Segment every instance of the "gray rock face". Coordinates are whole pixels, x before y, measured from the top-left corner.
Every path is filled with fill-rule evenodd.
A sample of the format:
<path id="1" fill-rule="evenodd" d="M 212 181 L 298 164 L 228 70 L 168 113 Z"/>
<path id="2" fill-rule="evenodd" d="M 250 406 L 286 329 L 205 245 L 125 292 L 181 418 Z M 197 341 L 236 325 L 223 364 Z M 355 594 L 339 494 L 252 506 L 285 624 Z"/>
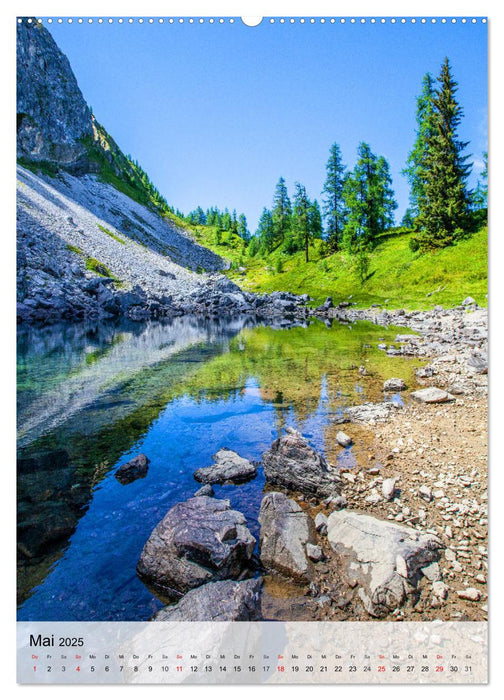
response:
<path id="1" fill-rule="evenodd" d="M 390 378 L 384 382 L 383 390 L 387 392 L 400 392 L 406 389 L 406 384 L 403 379 L 399 378 Z"/>
<path id="2" fill-rule="evenodd" d="M 423 403 L 443 403 L 453 401 L 455 397 L 442 389 L 435 387 L 429 387 L 411 393 L 411 397 Z"/>
<path id="3" fill-rule="evenodd" d="M 263 454 L 263 460 L 266 479 L 269 483 L 280 485 L 290 490 L 320 497 L 336 496 L 340 494 L 341 482 L 338 476 L 330 471 L 326 461 L 323 456 L 316 452 L 298 432 L 289 428 L 286 434 L 274 441 L 270 449 Z"/>
<path id="4" fill-rule="evenodd" d="M 209 484 L 242 483 L 246 482 L 254 478 L 257 474 L 257 469 L 251 462 L 241 457 L 235 452 L 226 448 L 222 448 L 212 457 L 215 461 L 214 465 L 198 469 L 194 474 L 194 478 L 200 483 Z"/>
<path id="5" fill-rule="evenodd" d="M 151 619 L 155 621 L 211 621 L 218 622 L 241 621 L 256 621 L 262 619 L 261 610 L 261 596 L 262 578 L 239 581 L 221 581 L 208 583 L 185 594 L 176 605 L 166 607 L 156 613 Z"/>
<path id="6" fill-rule="evenodd" d="M 296 502 L 290 499 L 282 493 L 273 492 L 267 494 L 262 501 L 259 517 L 259 521 L 261 525 L 260 536 L 260 550 L 261 562 L 265 567 L 297 580 L 309 580 L 312 572 L 312 566 L 307 557 L 306 547 L 307 543 L 316 544 L 314 523 L 309 516 L 303 512 Z"/>
<path id="7" fill-rule="evenodd" d="M 124 484 L 130 483 L 139 478 L 143 478 L 147 475 L 149 460 L 143 452 L 119 467 L 115 474 L 116 479 Z"/>
<path id="8" fill-rule="evenodd" d="M 341 557 L 349 577 L 357 580 L 360 586 L 359 594 L 368 613 L 374 617 L 380 617 L 401 606 L 405 601 L 409 593 L 413 591 L 423 567 L 439 559 L 442 544 L 434 535 L 420 534 L 413 529 L 383 521 L 370 516 L 347 511 L 333 512 L 328 518 L 328 539 L 335 552 Z"/>
<path id="9" fill-rule="evenodd" d="M 255 541 L 247 527 L 243 514 L 230 508 L 229 501 L 200 496 L 192 498 L 171 508 L 160 523 L 156 526 L 144 547 L 137 565 L 137 571 L 142 578 L 175 597 L 182 595 L 191 589 L 212 581 L 244 576 L 250 567 Z"/>
<path id="10" fill-rule="evenodd" d="M 55 162 L 78 169 L 86 158 L 86 146 L 79 140 L 84 137 L 93 138 L 92 120 L 91 113 L 82 95 L 67 58 L 59 49 L 48 31 L 33 18 L 25 18 L 17 27 L 17 155 L 31 160 Z"/>

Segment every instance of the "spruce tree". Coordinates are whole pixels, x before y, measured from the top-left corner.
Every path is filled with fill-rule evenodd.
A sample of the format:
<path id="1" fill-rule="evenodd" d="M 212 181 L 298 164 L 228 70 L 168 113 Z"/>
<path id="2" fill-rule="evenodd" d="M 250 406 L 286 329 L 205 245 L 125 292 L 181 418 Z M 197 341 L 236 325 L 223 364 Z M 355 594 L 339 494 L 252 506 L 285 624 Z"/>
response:
<path id="1" fill-rule="evenodd" d="M 398 205 L 395 199 L 395 194 L 392 188 L 392 181 L 389 164 L 383 156 L 379 156 L 376 162 L 376 181 L 375 185 L 376 189 L 377 220 L 378 232 L 383 232 L 394 225 L 394 211 L 397 209 Z"/>
<path id="2" fill-rule="evenodd" d="M 419 221 L 422 231 L 419 238 L 422 248 L 436 248 L 450 245 L 463 234 L 463 229 L 467 222 L 469 196 L 466 190 L 466 182 L 472 166 L 465 164 L 468 157 L 462 154 L 468 143 L 459 140 L 457 130 L 464 112 L 456 99 L 457 85 L 452 75 L 448 58 L 445 58 L 438 80 L 433 103 L 433 133 L 429 141 L 425 164 L 425 200 L 419 202 Z"/>
<path id="3" fill-rule="evenodd" d="M 331 146 L 330 155 L 326 165 L 326 180 L 323 189 L 323 211 L 326 224 L 327 245 L 331 252 L 337 251 L 341 244 L 346 220 L 347 213 L 343 194 L 346 174 L 346 168 L 342 161 L 339 144 L 335 143 Z"/>
<path id="4" fill-rule="evenodd" d="M 310 215 L 311 204 L 309 200 L 304 186 L 296 181 L 295 188 L 294 209 L 292 219 L 293 229 L 293 233 L 296 249 L 300 249 L 304 248 L 305 254 L 305 261 L 309 263 L 309 243 L 311 238 Z"/>
<path id="5" fill-rule="evenodd" d="M 246 217 L 243 213 L 239 215 L 238 222 L 238 226 L 237 233 L 244 241 L 249 242 L 250 235 L 247 226 L 247 222 Z"/>
<path id="6" fill-rule="evenodd" d="M 358 148 L 358 160 L 353 170 L 346 179 L 343 192 L 347 214 L 347 218 L 343 236 L 344 245 L 348 251 L 354 252 L 372 248 L 379 233 L 393 225 L 394 219 L 393 213 L 397 206 L 392 188 L 389 164 L 383 156 L 377 157 L 367 143 L 361 143 Z"/>
<path id="7" fill-rule="evenodd" d="M 416 140 L 407 160 L 407 166 L 402 172 L 408 179 L 410 186 L 410 207 L 413 217 L 418 216 L 419 210 L 423 205 L 426 195 L 425 191 L 426 185 L 426 160 L 430 143 L 434 133 L 434 124 L 433 119 L 435 91 L 434 86 L 434 81 L 431 74 L 427 73 L 424 77 L 422 83 L 422 91 L 417 100 L 417 106 L 416 119 L 417 123 Z"/>
<path id="8" fill-rule="evenodd" d="M 310 234 L 312 239 L 321 239 L 323 235 L 322 215 L 320 206 L 316 198 L 311 204 L 309 210 Z"/>
<path id="9" fill-rule="evenodd" d="M 274 236 L 274 246 L 283 243 L 285 237 L 291 226 L 292 208 L 284 178 L 280 177 L 275 190 L 272 213 Z"/>
<path id="10" fill-rule="evenodd" d="M 272 213 L 265 207 L 262 212 L 261 216 L 258 223 L 258 227 L 256 232 L 256 236 L 259 242 L 259 251 L 262 253 L 267 253 L 271 251 L 274 245 L 274 230 Z"/>

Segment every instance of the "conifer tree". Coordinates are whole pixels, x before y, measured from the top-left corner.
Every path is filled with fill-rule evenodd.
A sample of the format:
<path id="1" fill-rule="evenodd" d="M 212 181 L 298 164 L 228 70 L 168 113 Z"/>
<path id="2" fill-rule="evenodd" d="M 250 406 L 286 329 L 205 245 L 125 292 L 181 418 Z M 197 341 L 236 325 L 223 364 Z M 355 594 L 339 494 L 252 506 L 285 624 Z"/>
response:
<path id="1" fill-rule="evenodd" d="M 472 166 L 465 164 L 468 157 L 462 154 L 468 143 L 459 140 L 457 130 L 464 112 L 456 99 L 457 84 L 452 75 L 448 58 L 446 58 L 438 78 L 433 103 L 433 132 L 429 140 L 425 163 L 425 199 L 419 201 L 419 221 L 422 231 L 419 238 L 422 248 L 435 248 L 449 245 L 462 235 L 467 215 L 469 198 L 466 189 L 466 182 Z"/>
<path id="2" fill-rule="evenodd" d="M 294 209 L 292 219 L 293 227 L 293 235 L 296 248 L 300 249 L 304 248 L 305 254 L 305 261 L 309 263 L 309 244 L 311 237 L 310 214 L 311 204 L 309 200 L 304 186 L 296 181 L 295 188 Z"/>
<path id="3" fill-rule="evenodd" d="M 311 238 L 314 239 L 318 239 L 322 238 L 323 234 L 323 229 L 321 208 L 316 198 L 311 204 L 309 210 L 309 215 Z"/>
<path id="4" fill-rule="evenodd" d="M 393 224 L 393 213 L 397 206 L 392 188 L 392 183 L 389 166 L 385 158 L 376 156 L 367 143 L 361 143 L 358 148 L 358 160 L 353 170 L 346 179 L 343 193 L 347 212 L 347 218 L 343 236 L 344 247 L 351 252 L 361 251 L 372 247 L 376 240 L 377 235 Z"/>
<path id="5" fill-rule="evenodd" d="M 483 179 L 485 184 L 484 185 L 483 191 L 486 200 L 488 196 L 488 153 L 486 150 L 483 154 L 483 156 L 484 168 L 481 174 L 482 179 Z"/>
<path id="6" fill-rule="evenodd" d="M 280 177 L 275 190 L 272 214 L 274 234 L 274 244 L 281 244 L 290 228 L 291 224 L 292 208 L 284 178 Z"/>
<path id="7" fill-rule="evenodd" d="M 256 236 L 259 242 L 259 249 L 261 253 L 267 253 L 271 251 L 274 245 L 274 229 L 272 213 L 265 207 L 264 207 L 258 223 L 258 227 L 256 232 Z"/>
<path id="8" fill-rule="evenodd" d="M 392 181 L 389 164 L 383 156 L 377 158 L 376 167 L 376 184 L 377 200 L 376 204 L 377 208 L 377 218 L 378 232 L 382 232 L 394 225 L 394 212 L 398 206 L 392 186 Z"/>
<path id="9" fill-rule="evenodd" d="M 326 180 L 323 189 L 323 211 L 326 224 L 327 245 L 331 252 L 338 250 L 342 241 L 343 233 L 346 222 L 347 211 L 345 206 L 344 193 L 343 195 L 346 173 L 346 168 L 342 161 L 339 144 L 335 143 L 331 146 L 330 155 L 326 165 Z"/>
<path id="10" fill-rule="evenodd" d="M 243 213 L 238 216 L 238 224 L 237 233 L 244 241 L 249 242 L 250 235 L 247 226 L 247 222 L 246 217 Z"/>

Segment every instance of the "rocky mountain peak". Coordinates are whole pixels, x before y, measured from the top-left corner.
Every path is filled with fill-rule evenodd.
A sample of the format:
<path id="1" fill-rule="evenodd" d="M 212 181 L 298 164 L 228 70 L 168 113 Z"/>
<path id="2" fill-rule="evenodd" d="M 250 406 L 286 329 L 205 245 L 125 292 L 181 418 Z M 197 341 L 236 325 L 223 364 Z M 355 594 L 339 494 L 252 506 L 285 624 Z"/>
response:
<path id="1" fill-rule="evenodd" d="M 19 158 L 31 161 L 47 161 L 74 172 L 89 172 L 86 142 L 94 139 L 92 114 L 80 90 L 68 59 L 60 50 L 50 34 L 35 18 L 22 18 L 17 27 L 17 154 Z"/>

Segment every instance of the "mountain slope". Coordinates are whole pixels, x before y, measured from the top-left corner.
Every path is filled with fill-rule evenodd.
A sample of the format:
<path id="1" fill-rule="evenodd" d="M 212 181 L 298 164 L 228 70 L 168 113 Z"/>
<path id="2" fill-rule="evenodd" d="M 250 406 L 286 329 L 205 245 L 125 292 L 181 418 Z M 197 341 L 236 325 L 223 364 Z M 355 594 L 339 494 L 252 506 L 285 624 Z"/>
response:
<path id="1" fill-rule="evenodd" d="M 214 277 L 196 273 L 219 271 L 229 265 L 222 258 L 195 242 L 194 237 L 170 211 L 166 202 L 140 167 L 125 156 L 109 134 L 94 118 L 83 97 L 69 63 L 45 28 L 32 18 L 25 18 L 17 27 L 18 283 L 18 315 L 21 320 L 67 317 L 107 316 L 125 313 L 134 317 L 186 311 L 188 298 L 207 289 Z"/>

